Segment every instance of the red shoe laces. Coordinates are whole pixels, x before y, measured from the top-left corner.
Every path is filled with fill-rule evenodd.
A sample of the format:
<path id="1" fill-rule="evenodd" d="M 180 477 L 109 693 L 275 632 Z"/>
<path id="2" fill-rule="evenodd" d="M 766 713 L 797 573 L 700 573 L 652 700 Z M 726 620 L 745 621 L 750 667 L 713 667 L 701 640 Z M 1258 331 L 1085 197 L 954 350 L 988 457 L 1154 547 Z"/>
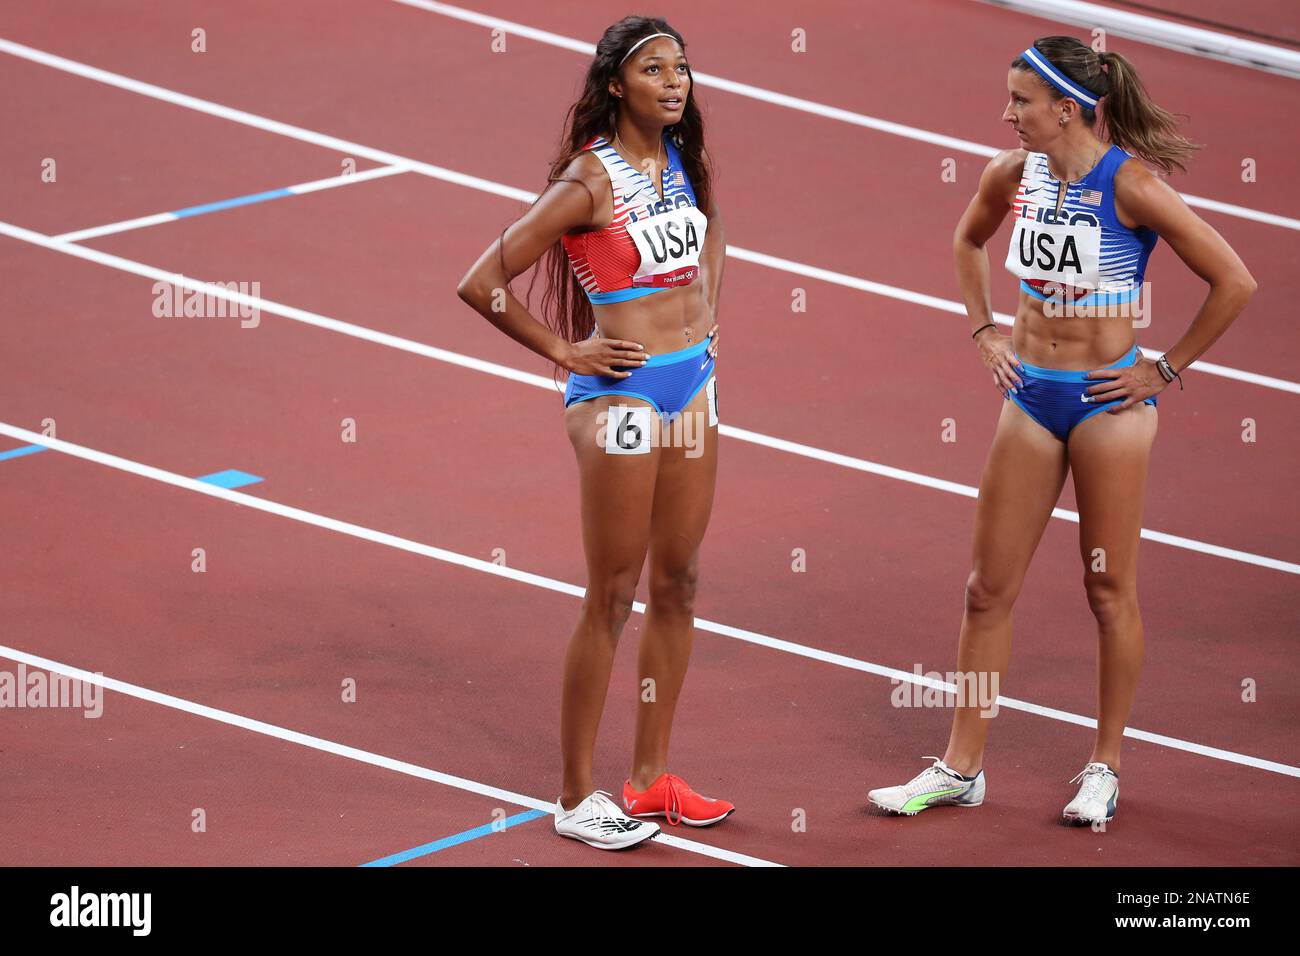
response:
<path id="1" fill-rule="evenodd" d="M 682 818 L 682 797 L 695 793 L 681 778 L 671 774 L 666 774 L 665 786 L 667 791 L 665 803 L 665 819 L 671 825 L 678 825 Z M 672 819 L 674 808 L 677 812 L 677 820 Z"/>

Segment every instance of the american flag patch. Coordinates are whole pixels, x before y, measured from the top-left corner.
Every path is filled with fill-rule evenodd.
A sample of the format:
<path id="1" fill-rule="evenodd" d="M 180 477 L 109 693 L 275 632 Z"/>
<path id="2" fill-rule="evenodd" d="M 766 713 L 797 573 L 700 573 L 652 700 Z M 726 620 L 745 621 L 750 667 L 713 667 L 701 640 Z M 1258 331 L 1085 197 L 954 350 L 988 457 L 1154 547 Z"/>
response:
<path id="1" fill-rule="evenodd" d="M 684 173 L 680 170 L 675 170 L 670 175 L 666 169 L 665 174 L 665 184 L 669 186 L 684 186 L 685 182 Z"/>
<path id="2" fill-rule="evenodd" d="M 1080 200 L 1083 204 L 1098 207 L 1101 205 L 1102 197 L 1102 191 L 1091 189 L 1082 189 L 1080 196 Z"/>

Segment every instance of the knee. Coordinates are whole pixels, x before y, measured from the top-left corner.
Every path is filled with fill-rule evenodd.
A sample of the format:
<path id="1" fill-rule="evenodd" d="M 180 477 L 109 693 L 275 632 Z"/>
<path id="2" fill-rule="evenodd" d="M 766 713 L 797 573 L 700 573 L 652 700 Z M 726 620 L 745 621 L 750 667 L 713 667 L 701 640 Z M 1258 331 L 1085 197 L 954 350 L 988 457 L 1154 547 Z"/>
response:
<path id="1" fill-rule="evenodd" d="M 652 576 L 650 594 L 650 599 L 657 611 L 685 615 L 693 615 L 698 577 L 698 570 L 695 564 L 691 564 L 662 569 L 656 569 Z"/>
<path id="2" fill-rule="evenodd" d="M 638 574 L 612 574 L 588 585 L 584 607 L 594 623 L 605 629 L 616 640 L 631 613 L 638 583 Z"/>
<path id="3" fill-rule="evenodd" d="M 976 568 L 968 577 L 965 592 L 965 611 L 972 613 L 984 613 L 1010 610 L 1015 598 L 1015 588 L 1007 583 L 994 580 Z"/>
<path id="4" fill-rule="evenodd" d="M 1089 573 L 1085 578 L 1085 588 L 1090 608 L 1099 625 L 1105 627 L 1121 623 L 1139 613 L 1135 582 L 1118 580 L 1111 576 Z"/>

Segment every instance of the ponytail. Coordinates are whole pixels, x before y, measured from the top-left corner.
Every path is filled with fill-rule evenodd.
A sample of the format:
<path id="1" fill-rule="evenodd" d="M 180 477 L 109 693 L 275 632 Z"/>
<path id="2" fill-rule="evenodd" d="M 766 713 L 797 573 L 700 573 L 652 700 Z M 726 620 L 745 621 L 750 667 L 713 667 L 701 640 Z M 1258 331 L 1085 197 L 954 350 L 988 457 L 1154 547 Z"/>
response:
<path id="1" fill-rule="evenodd" d="M 1103 124 L 1108 139 L 1126 151 L 1151 163 L 1168 174 L 1176 170 L 1186 172 L 1186 163 L 1199 147 L 1178 132 L 1176 117 L 1152 102 L 1131 62 L 1119 53 L 1102 53 L 1097 56 L 1108 80 L 1108 90 L 1101 104 Z"/>

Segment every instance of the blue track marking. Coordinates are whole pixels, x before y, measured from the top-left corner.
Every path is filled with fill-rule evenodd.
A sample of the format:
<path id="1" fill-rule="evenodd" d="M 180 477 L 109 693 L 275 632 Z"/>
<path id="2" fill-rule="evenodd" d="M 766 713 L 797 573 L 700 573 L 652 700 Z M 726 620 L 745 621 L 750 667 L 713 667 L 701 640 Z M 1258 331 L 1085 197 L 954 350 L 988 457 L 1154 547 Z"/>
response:
<path id="1" fill-rule="evenodd" d="M 550 814 L 545 811 L 530 810 L 506 818 L 495 824 L 488 824 L 395 854 L 362 864 L 363 867 L 389 867 L 487 836 Z"/>
<path id="2" fill-rule="evenodd" d="M 230 489 L 241 487 L 263 481 L 261 477 L 233 469 L 223 471 L 203 476 L 196 479 L 219 487 Z"/>
<path id="3" fill-rule="evenodd" d="M 221 210 L 288 196 L 295 194 L 289 189 L 282 188 L 268 191 L 196 206 L 189 207 L 171 212 L 170 215 L 180 218 L 195 216 Z"/>
<path id="4" fill-rule="evenodd" d="M 0 461 L 21 457 L 48 450 L 46 446 L 38 445 L 28 445 L 6 451 L 0 453 Z"/>

